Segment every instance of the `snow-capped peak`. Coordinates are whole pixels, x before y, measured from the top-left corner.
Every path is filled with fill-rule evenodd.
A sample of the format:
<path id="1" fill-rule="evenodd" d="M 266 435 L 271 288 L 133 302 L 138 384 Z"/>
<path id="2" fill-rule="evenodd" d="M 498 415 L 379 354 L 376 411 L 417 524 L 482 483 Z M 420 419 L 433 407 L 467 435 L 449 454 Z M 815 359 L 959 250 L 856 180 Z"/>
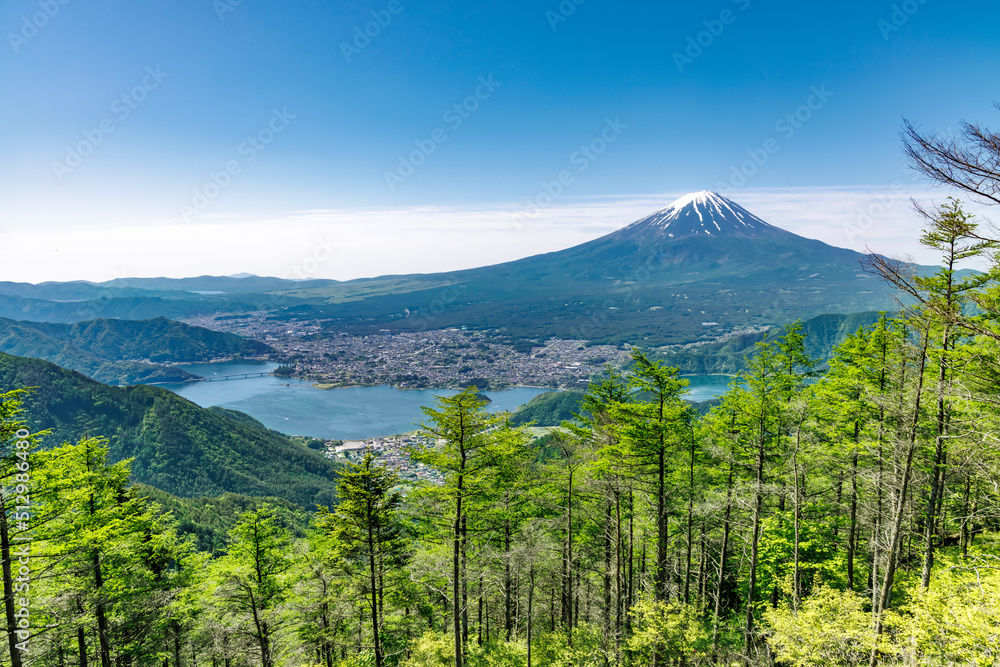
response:
<path id="1" fill-rule="evenodd" d="M 670 204 L 667 208 L 681 208 L 689 204 L 696 204 L 706 205 L 714 200 L 725 201 L 725 199 L 716 193 L 711 191 L 705 190 L 687 194 L 679 198 Z"/>
<path id="2" fill-rule="evenodd" d="M 694 235 L 718 236 L 735 235 L 754 237 L 778 230 L 737 204 L 715 192 L 707 191 L 699 191 L 682 196 L 665 208 L 625 228 L 621 231 L 629 235 L 636 233 L 653 233 L 673 239 Z"/>

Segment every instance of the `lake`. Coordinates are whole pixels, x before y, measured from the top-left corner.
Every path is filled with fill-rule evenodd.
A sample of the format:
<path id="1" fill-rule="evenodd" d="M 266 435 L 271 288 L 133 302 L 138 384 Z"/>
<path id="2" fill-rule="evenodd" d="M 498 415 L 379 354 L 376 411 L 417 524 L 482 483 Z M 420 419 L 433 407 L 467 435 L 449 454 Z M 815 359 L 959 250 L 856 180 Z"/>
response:
<path id="1" fill-rule="evenodd" d="M 728 391 L 730 382 L 733 377 L 726 375 L 705 375 L 701 376 L 681 376 L 690 382 L 686 398 L 691 401 L 698 402 L 709 400 L 720 396 Z"/>
<path id="2" fill-rule="evenodd" d="M 349 387 L 321 390 L 312 386 L 312 382 L 296 379 L 267 376 L 254 378 L 209 382 L 198 382 L 161 385 L 203 407 L 218 406 L 241 411 L 260 421 L 269 428 L 293 435 L 305 435 L 322 438 L 348 440 L 391 435 L 411 431 L 417 428 L 416 422 L 423 418 L 420 406 L 434 406 L 434 396 L 452 396 L 458 391 L 441 389 L 400 390 L 389 386 Z M 204 377 L 221 376 L 242 373 L 268 372 L 276 368 L 278 364 L 268 362 L 213 363 L 181 365 L 184 370 Z M 515 410 L 535 396 L 551 390 L 521 387 L 502 391 L 483 392 L 493 401 L 486 407 L 490 411 Z"/>
<path id="3" fill-rule="evenodd" d="M 434 396 L 452 396 L 458 391 L 441 389 L 401 390 L 388 386 L 348 387 L 325 390 L 316 389 L 310 381 L 265 376 L 225 381 L 171 384 L 162 386 L 203 407 L 218 406 L 244 412 L 270 428 L 284 433 L 330 439 L 350 440 L 385 436 L 414 430 L 422 417 L 421 406 L 434 406 Z M 205 377 L 272 371 L 278 365 L 270 362 L 226 362 L 224 363 L 182 365 L 183 370 Z M 490 411 L 515 410 L 535 396 L 552 390 L 537 388 L 519 387 L 501 391 L 483 392 L 493 401 L 486 408 Z M 705 400 L 726 391 L 727 376 L 691 376 L 690 400 Z"/>

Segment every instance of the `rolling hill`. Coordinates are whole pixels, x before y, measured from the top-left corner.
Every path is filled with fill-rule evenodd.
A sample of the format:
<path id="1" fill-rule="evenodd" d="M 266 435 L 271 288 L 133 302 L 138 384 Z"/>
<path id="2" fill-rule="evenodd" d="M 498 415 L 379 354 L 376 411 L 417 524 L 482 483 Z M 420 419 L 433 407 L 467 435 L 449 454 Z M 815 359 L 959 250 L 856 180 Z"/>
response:
<path id="1" fill-rule="evenodd" d="M 228 492 L 258 497 L 277 496 L 306 508 L 333 503 L 336 496 L 335 465 L 320 454 L 264 426 L 247 415 L 219 408 L 205 409 L 166 390 L 149 386 L 111 387 L 45 361 L 0 353 L 0 389 L 34 388 L 25 401 L 25 419 L 34 431 L 53 430 L 43 441 L 50 446 L 90 436 L 107 437 L 111 461 L 133 458 L 132 479 L 180 497 L 218 496 Z"/>
<path id="2" fill-rule="evenodd" d="M 206 361 L 231 355 L 258 356 L 274 352 L 268 345 L 230 334 L 217 332 L 160 318 L 142 321 L 126 320 L 95 320 L 72 324 L 20 322 L 0 318 L 0 351 L 17 356 L 41 358 L 108 384 L 129 384 L 184 381 L 196 377 L 180 369 L 158 364 Z"/>
<path id="3" fill-rule="evenodd" d="M 564 421 L 573 419 L 574 414 L 580 411 L 580 403 L 586 392 L 569 390 L 540 394 L 534 397 L 511 416 L 511 424 L 517 426 L 533 422 L 535 426 L 545 427 L 550 426 L 558 426 Z"/>
<path id="4" fill-rule="evenodd" d="M 656 357 L 668 365 L 678 367 L 681 373 L 689 375 L 722 374 L 731 375 L 746 369 L 746 357 L 753 352 L 756 344 L 767 338 L 772 340 L 783 335 L 783 327 L 777 327 L 767 332 L 751 332 L 735 335 L 719 341 L 673 346 L 659 352 Z M 821 315 L 802 322 L 806 353 L 821 366 L 830 358 L 834 348 L 860 327 L 874 324 L 881 315 L 877 312 L 864 312 L 844 315 L 836 314 Z"/>
<path id="5" fill-rule="evenodd" d="M 33 324 L 38 331 L 54 339 L 67 341 L 80 348 L 102 358 L 117 360 L 145 360 L 158 363 L 199 362 L 230 355 L 253 356 L 268 354 L 274 351 L 267 344 L 230 334 L 217 332 L 158 317 L 150 320 L 117 320 L 113 319 L 93 320 L 72 324 Z"/>

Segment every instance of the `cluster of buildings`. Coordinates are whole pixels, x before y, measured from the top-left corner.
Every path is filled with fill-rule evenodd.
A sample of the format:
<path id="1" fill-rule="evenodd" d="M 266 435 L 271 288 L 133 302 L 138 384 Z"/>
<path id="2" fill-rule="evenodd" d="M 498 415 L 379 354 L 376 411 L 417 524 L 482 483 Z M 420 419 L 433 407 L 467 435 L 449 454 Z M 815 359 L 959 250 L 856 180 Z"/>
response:
<path id="1" fill-rule="evenodd" d="M 406 434 L 354 441 L 346 441 L 328 450 L 328 456 L 358 463 L 368 452 L 373 453 L 382 464 L 396 471 L 404 481 L 410 483 L 425 482 L 440 484 L 444 481 L 439 471 L 422 463 L 414 461 L 409 454 L 409 447 L 428 447 L 433 445 L 432 439 L 414 434 Z"/>
<path id="2" fill-rule="evenodd" d="M 580 388 L 607 365 L 620 366 L 629 358 L 630 349 L 624 346 L 607 345 L 587 346 L 584 341 L 553 339 L 535 342 L 531 347 L 513 344 L 502 337 L 486 332 L 452 329 L 396 333 L 385 331 L 378 334 L 363 336 L 324 332 L 315 321 L 275 322 L 259 314 L 237 318 L 192 320 L 188 323 L 233 333 L 263 341 L 278 350 L 284 363 L 295 366 L 294 376 L 315 382 L 322 386 L 376 385 L 389 384 L 403 388 L 458 387 L 476 384 L 481 387 L 529 386 L 559 388 Z"/>

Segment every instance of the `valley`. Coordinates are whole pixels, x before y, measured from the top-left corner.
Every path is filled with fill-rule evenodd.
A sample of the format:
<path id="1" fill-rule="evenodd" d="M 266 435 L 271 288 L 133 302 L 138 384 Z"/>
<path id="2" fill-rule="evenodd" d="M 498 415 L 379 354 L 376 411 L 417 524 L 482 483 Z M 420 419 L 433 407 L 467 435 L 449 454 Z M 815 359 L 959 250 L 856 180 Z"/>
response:
<path id="1" fill-rule="evenodd" d="M 71 302 L 78 316 L 126 302 L 140 313 L 163 312 L 181 316 L 181 322 L 158 318 L 89 320 L 58 324 L 0 320 L 0 351 L 43 358 L 112 384 L 183 382 L 219 367 L 191 367 L 190 361 L 266 359 L 277 376 L 233 386 L 165 385 L 205 406 L 219 405 L 248 411 L 272 428 L 291 434 L 338 439 L 386 436 L 410 430 L 418 413 L 415 405 L 380 417 L 377 410 L 339 407 L 312 392 L 355 387 L 458 390 L 470 386 L 493 391 L 511 388 L 584 389 L 607 368 L 626 369 L 636 346 L 694 376 L 739 373 L 756 343 L 781 334 L 790 317 L 828 311 L 803 321 L 809 355 L 821 364 L 852 331 L 877 319 L 877 308 L 895 304 L 891 290 L 865 272 L 858 254 L 797 236 L 767 223 L 732 201 L 711 192 L 697 192 L 606 236 L 565 250 L 498 265 L 448 274 L 393 276 L 342 282 L 328 280 L 296 281 L 251 276 L 174 279 L 118 279 L 107 284 L 77 283 L 31 285 L 0 282 L 0 297 L 47 303 L 48 315 Z M 399 403 L 393 393 L 374 404 Z M 852 313 L 855 304 L 869 312 Z"/>
<path id="2" fill-rule="evenodd" d="M 832 317 L 836 334 L 813 337 L 810 350 L 822 361 L 845 335 L 862 323 L 854 313 L 893 310 L 900 306 L 894 291 L 866 271 L 860 254 L 794 235 L 770 224 L 717 193 L 697 192 L 617 231 L 578 246 L 499 265 L 445 274 L 382 277 L 338 283 L 331 281 L 304 282 L 292 288 L 255 278 L 254 285 L 270 287 L 273 307 L 246 312 L 186 316 L 185 323 L 246 337 L 274 347 L 290 375 L 329 386 L 392 384 L 403 388 L 537 386 L 569 388 L 582 386 L 605 365 L 622 366 L 634 345 L 666 356 L 688 374 L 732 373 L 738 370 L 744 354 L 770 330 L 803 318 L 826 330 Z M 127 289 L 170 287 L 178 281 L 131 280 Z M 212 286 L 248 293 L 235 281 L 219 281 Z"/>

